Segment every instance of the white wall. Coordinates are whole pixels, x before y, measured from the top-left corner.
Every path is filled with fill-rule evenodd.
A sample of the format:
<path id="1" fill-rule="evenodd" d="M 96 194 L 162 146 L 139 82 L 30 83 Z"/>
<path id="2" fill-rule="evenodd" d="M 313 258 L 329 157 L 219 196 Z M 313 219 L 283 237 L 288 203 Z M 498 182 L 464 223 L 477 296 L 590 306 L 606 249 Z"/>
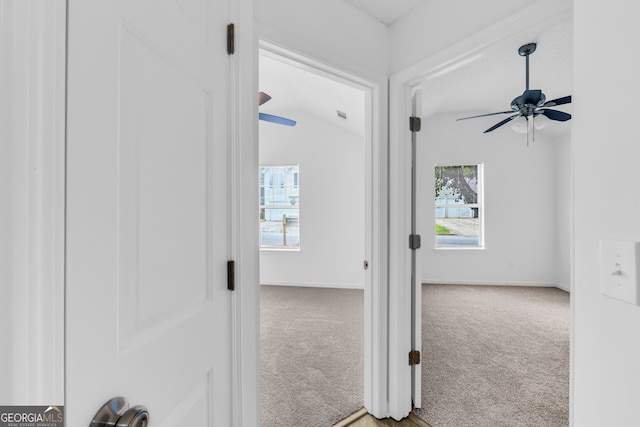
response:
<path id="1" fill-rule="evenodd" d="M 640 307 L 603 296 L 599 291 L 599 239 L 640 240 L 640 198 L 638 192 L 640 151 L 636 99 L 640 96 L 639 61 L 633 50 L 640 37 L 640 27 L 635 23 L 640 10 L 638 3 L 625 0 L 614 0 L 606 2 L 576 1 L 574 8 L 575 42 L 574 59 L 574 107 L 575 205 L 574 364 L 574 427 L 602 426 L 640 426 L 640 362 Z M 607 201 L 615 201 L 615 206 L 608 205 Z"/>
<path id="2" fill-rule="evenodd" d="M 390 31 L 390 70 L 392 75 L 448 47 L 485 29 L 503 18 L 507 17 L 523 8 L 542 0 L 485 0 L 460 2 L 454 1 L 429 1 L 419 8 L 394 22 Z"/>
<path id="3" fill-rule="evenodd" d="M 388 74 L 388 28 L 381 23 L 365 15 L 342 0 L 260 0 L 258 4 L 256 17 L 259 38 L 265 40 L 350 72 L 377 80 L 386 78 Z"/>
<path id="4" fill-rule="evenodd" d="M 300 164 L 300 251 L 288 251 L 261 250 L 261 284 L 267 284 L 357 288 L 364 288 L 364 272 L 363 267 L 365 238 L 364 233 L 365 144 L 364 137 L 344 130 L 332 124 L 300 111 L 291 111 L 281 115 L 298 120 L 295 127 L 282 126 L 260 121 L 260 164 L 269 165 Z"/>
<path id="5" fill-rule="evenodd" d="M 556 226 L 558 222 L 557 200 L 561 199 L 568 206 L 568 174 L 559 174 L 559 167 L 563 172 L 569 167 L 568 159 L 564 155 L 561 163 L 559 155 L 567 144 L 560 144 L 545 134 L 543 129 L 537 131 L 535 141 L 526 146 L 526 134 L 515 133 L 508 125 L 489 134 L 481 133 L 497 120 L 481 119 L 458 122 L 454 120 L 466 114 L 439 114 L 423 119 L 422 130 L 418 135 L 418 174 L 420 207 L 424 221 L 422 229 L 422 278 L 424 283 L 464 283 L 524 285 L 560 285 L 559 271 L 569 273 L 569 264 L 559 265 L 560 258 L 568 262 L 568 246 L 559 247 L 558 240 L 569 241 L 569 231 L 567 227 L 560 231 Z M 485 250 L 452 250 L 434 249 L 435 232 L 434 228 L 435 214 L 433 206 L 434 188 L 434 164 L 469 164 L 484 163 Z M 559 255 L 559 250 L 567 250 L 566 254 Z M 564 287 L 568 288 L 568 282 L 563 282 Z M 559 180 L 567 180 L 559 185 Z"/>

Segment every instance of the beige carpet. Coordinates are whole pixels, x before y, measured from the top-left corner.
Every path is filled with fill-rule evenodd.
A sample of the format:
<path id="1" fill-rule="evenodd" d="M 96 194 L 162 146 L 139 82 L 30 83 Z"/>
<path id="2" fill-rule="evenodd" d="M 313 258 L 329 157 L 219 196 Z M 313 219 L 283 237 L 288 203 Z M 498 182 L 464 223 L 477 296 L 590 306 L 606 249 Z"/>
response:
<path id="1" fill-rule="evenodd" d="M 434 427 L 568 427 L 569 363 L 569 295 L 555 288 L 431 285 L 423 285 L 423 408 L 413 412 Z M 261 286 L 262 427 L 328 427 L 360 409 L 363 404 L 363 291 L 290 287 Z"/>
<path id="2" fill-rule="evenodd" d="M 363 327 L 364 319 L 363 315 L 364 295 L 362 290 L 348 290 L 295 287 L 261 286 L 261 369 L 262 391 L 262 427 L 328 427 L 361 409 L 364 403 Z"/>
<path id="3" fill-rule="evenodd" d="M 568 426 L 569 394 L 569 294 L 556 288 L 423 285 L 423 391 L 422 408 L 414 412 L 434 427 L 559 427 Z"/>

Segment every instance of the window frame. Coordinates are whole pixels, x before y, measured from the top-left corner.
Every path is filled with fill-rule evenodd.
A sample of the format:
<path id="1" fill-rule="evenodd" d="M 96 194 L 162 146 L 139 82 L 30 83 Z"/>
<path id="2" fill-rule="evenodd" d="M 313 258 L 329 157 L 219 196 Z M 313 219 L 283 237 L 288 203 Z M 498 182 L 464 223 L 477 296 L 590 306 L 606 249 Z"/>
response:
<path id="1" fill-rule="evenodd" d="M 434 237 L 433 242 L 435 250 L 442 250 L 446 251 L 453 250 L 485 250 L 485 215 L 484 192 L 484 163 L 480 162 L 467 162 L 463 163 L 436 163 L 433 170 L 435 176 L 435 169 L 439 167 L 452 167 L 477 166 L 477 177 L 478 181 L 477 188 L 477 203 L 450 204 L 436 203 L 437 198 L 435 192 L 435 180 L 433 185 L 434 215 Z M 436 212 L 440 208 L 478 208 L 478 245 L 438 245 L 437 240 L 438 235 L 435 231 L 437 216 Z"/>

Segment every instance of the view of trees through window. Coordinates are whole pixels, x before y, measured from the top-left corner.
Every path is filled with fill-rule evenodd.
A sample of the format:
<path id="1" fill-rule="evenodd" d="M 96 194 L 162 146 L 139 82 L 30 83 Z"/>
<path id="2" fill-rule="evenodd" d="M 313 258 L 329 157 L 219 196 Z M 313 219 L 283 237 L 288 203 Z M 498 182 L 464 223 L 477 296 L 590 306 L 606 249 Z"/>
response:
<path id="1" fill-rule="evenodd" d="M 451 166 L 435 165 L 435 223 L 436 230 L 435 247 L 483 247 L 482 218 L 482 199 L 481 195 L 482 183 L 482 164 L 473 165 L 455 165 Z"/>
<path id="2" fill-rule="evenodd" d="M 294 164 L 289 166 L 261 166 L 259 172 L 259 194 L 260 248 L 286 249 L 298 249 L 300 245 L 299 212 L 299 166 Z"/>

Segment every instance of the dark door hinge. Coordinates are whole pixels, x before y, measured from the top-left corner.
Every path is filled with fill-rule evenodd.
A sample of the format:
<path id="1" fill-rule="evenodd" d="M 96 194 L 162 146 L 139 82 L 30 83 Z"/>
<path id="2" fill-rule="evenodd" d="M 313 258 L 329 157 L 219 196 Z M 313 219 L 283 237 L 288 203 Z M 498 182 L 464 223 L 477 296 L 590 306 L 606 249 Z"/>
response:
<path id="1" fill-rule="evenodd" d="M 420 364 L 421 359 L 420 352 L 416 350 L 412 350 L 409 354 L 409 365 L 416 365 Z"/>
<path id="2" fill-rule="evenodd" d="M 235 53 L 235 32 L 234 25 L 235 24 L 231 23 L 227 25 L 227 51 L 228 55 L 231 55 Z"/>
<path id="3" fill-rule="evenodd" d="M 421 119 L 418 117 L 410 117 L 410 131 L 413 132 L 419 132 L 421 129 Z"/>
<path id="4" fill-rule="evenodd" d="M 413 234 L 409 236 L 409 248 L 413 250 L 418 249 L 421 247 L 421 236 L 416 234 Z"/>
<path id="5" fill-rule="evenodd" d="M 227 264 L 227 282 L 228 290 L 233 291 L 235 290 L 235 263 L 233 260 L 229 260 Z"/>

